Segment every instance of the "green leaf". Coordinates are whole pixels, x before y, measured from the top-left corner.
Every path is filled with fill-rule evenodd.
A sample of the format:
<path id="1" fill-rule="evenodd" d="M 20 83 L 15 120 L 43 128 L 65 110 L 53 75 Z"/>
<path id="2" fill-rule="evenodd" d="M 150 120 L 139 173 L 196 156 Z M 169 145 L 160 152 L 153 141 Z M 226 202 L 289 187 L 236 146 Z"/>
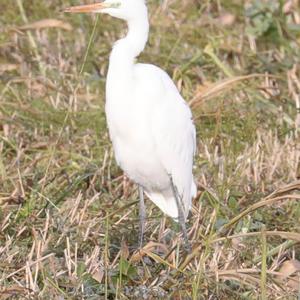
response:
<path id="1" fill-rule="evenodd" d="M 236 211 L 237 207 L 238 207 L 238 203 L 236 199 L 234 198 L 236 197 L 230 196 L 228 202 L 228 204 L 229 208 L 235 211 Z"/>

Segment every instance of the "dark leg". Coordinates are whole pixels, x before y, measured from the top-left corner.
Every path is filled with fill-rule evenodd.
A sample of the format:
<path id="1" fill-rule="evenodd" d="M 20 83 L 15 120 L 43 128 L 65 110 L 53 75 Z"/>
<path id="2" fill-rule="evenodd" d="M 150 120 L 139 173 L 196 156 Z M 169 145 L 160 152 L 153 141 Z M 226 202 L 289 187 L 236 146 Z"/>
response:
<path id="1" fill-rule="evenodd" d="M 144 200 L 143 187 L 139 186 L 139 248 L 142 248 L 143 244 L 143 239 L 145 227 L 146 213 Z"/>
<path id="2" fill-rule="evenodd" d="M 187 234 L 183 209 L 182 199 L 181 199 L 177 189 L 173 182 L 173 180 L 171 176 L 170 175 L 170 180 L 173 194 L 175 199 L 178 210 L 178 220 L 180 225 L 184 240 L 184 244 L 185 251 L 190 253 L 191 251 L 191 249 Z"/>

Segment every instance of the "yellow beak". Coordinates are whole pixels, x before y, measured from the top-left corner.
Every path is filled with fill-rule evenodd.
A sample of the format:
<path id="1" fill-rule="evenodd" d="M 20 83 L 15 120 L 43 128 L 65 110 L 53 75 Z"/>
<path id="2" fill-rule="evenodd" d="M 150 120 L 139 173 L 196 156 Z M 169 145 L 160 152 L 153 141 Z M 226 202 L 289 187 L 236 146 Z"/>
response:
<path id="1" fill-rule="evenodd" d="M 75 13 L 93 13 L 98 12 L 103 9 L 111 7 L 110 6 L 109 4 L 101 3 L 95 3 L 93 4 L 83 5 L 77 6 L 73 6 L 65 9 L 64 12 Z"/>

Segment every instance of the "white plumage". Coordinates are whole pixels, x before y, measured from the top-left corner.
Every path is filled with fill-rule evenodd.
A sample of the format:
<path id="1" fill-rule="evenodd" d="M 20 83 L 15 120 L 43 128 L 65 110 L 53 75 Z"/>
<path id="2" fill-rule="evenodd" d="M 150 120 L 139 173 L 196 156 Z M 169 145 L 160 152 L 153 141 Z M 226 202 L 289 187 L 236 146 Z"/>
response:
<path id="1" fill-rule="evenodd" d="M 149 25 L 147 9 L 143 0 L 107 0 L 101 3 L 69 8 L 69 12 L 98 12 L 105 13 L 118 18 L 124 19 L 128 25 L 128 32 L 126 37 L 116 42 L 111 53 L 106 88 L 106 113 L 110 136 L 112 141 L 117 163 L 132 180 L 142 187 L 147 195 L 163 212 L 176 220 L 179 216 L 179 212 L 172 187 L 173 181 L 181 201 L 185 221 L 191 206 L 191 199 L 197 194 L 192 172 L 193 160 L 196 147 L 196 136 L 191 111 L 166 72 L 153 65 L 136 63 L 135 59 L 144 48 L 148 38 Z"/>

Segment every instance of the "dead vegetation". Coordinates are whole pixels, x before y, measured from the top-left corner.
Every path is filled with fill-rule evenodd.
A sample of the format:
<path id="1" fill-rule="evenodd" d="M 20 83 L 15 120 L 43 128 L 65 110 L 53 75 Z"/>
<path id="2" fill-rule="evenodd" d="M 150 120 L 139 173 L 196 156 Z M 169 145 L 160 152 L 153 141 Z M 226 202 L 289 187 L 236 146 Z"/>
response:
<path id="1" fill-rule="evenodd" d="M 166 69 L 191 105 L 198 131 L 198 152 L 195 163 L 198 192 L 189 219 L 189 237 L 193 245 L 192 253 L 187 255 L 181 250 L 182 239 L 175 224 L 148 201 L 147 208 L 146 244 L 142 251 L 136 251 L 138 232 L 137 191 L 116 166 L 106 129 L 104 113 L 104 86 L 108 55 L 112 44 L 123 31 L 123 24 L 102 15 L 96 28 L 94 16 L 66 16 L 59 12 L 72 1 L 19 1 L 2 3 L 3 13 L 0 17 L 0 281 L 0 299 L 298 299 L 300 288 L 300 192 L 300 144 L 299 140 L 300 76 L 300 5 L 298 0 L 246 1 L 227 0 L 217 1 L 150 1 L 152 30 L 148 47 L 140 60 L 157 64 Z M 93 28 L 95 29 L 92 46 L 86 51 Z"/>

